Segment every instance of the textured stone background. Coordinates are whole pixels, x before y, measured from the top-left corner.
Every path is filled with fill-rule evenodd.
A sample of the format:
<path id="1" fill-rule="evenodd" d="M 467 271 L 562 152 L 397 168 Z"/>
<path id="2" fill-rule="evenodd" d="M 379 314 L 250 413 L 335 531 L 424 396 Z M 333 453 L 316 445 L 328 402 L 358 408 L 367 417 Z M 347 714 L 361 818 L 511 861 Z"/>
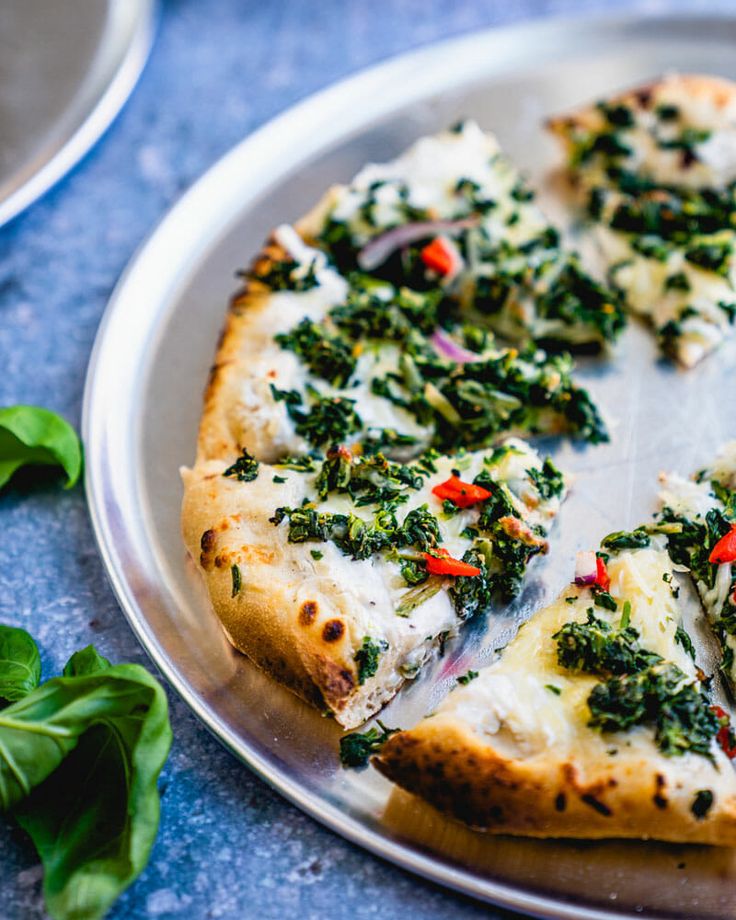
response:
<path id="1" fill-rule="evenodd" d="M 79 423 L 84 375 L 97 325 L 113 286 L 136 248 L 176 198 L 234 143 L 297 100 L 347 74 L 408 48 L 484 26 L 541 15 L 616 7 L 615 1 L 516 0 L 169 0 L 163 4 L 159 33 L 150 61 L 129 104 L 102 142 L 64 182 L 0 233 L 0 406 L 22 402 L 47 405 Z M 460 918 L 508 916 L 444 891 L 372 857 L 316 824 L 274 793 L 214 741 L 177 698 L 171 698 L 174 747 L 164 774 L 161 830 L 148 868 L 112 911 L 114 918 L 341 918 L 398 917 L 409 911 L 416 918 L 447 916 Z M 21 477 L 0 495 L 0 620 L 28 628 L 41 644 L 47 676 L 57 672 L 72 651 L 92 641 L 111 659 L 147 662 L 112 596 L 95 547 L 81 487 L 63 493 L 49 476 L 40 483 Z M 0 915 L 7 920 L 30 920 L 43 916 L 40 894 L 41 870 L 24 836 L 0 819 Z"/>

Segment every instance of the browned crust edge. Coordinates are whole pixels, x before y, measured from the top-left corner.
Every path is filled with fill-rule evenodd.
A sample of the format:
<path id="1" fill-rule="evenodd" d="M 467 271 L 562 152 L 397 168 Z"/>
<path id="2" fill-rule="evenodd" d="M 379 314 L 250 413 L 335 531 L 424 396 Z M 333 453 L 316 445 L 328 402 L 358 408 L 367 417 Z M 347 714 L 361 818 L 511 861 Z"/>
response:
<path id="1" fill-rule="evenodd" d="M 505 757 L 463 725 L 440 716 L 427 719 L 416 728 L 393 736 L 372 762 L 382 774 L 406 790 L 421 797 L 442 812 L 474 828 L 490 833 L 541 837 L 565 837 L 585 839 L 630 838 L 730 846 L 736 845 L 736 796 L 716 800 L 706 818 L 698 821 L 689 809 L 696 789 L 670 789 L 663 773 L 658 771 L 655 758 L 614 762 L 596 771 L 593 779 L 582 779 L 585 762 L 577 766 L 573 758 L 560 760 L 553 751 L 529 761 Z"/>

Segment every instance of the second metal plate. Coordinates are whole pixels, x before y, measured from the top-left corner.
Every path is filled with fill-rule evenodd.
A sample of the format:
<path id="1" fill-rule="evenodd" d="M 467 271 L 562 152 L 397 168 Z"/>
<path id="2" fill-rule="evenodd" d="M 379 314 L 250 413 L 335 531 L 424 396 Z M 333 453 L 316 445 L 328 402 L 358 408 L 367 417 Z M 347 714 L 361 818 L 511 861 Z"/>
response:
<path id="1" fill-rule="evenodd" d="M 410 54 L 348 80 L 300 104 L 239 145 L 195 185 L 163 221 L 124 275 L 105 316 L 89 371 L 84 422 L 89 500 L 101 551 L 123 609 L 151 657 L 206 725 L 237 755 L 300 807 L 352 840 L 405 867 L 474 896 L 543 917 L 733 917 L 736 856 L 733 851 L 649 843 L 539 841 L 482 836 L 454 824 L 393 787 L 373 771 L 342 772 L 337 761 L 338 727 L 301 703 L 234 652 L 223 637 L 193 567 L 187 562 L 178 527 L 181 492 L 178 467 L 192 461 L 203 388 L 236 269 L 251 260 L 271 226 L 304 213 L 330 183 L 348 179 L 365 161 L 393 157 L 415 138 L 469 116 L 497 133 L 508 154 L 540 183 L 556 156 L 541 127 L 544 116 L 672 69 L 702 71 L 736 77 L 736 20 L 725 17 L 628 17 L 538 23 L 478 34 Z M 736 351 L 729 345 L 688 375 L 659 362 L 650 334 L 632 323 L 611 361 L 589 362 L 579 373 L 611 420 L 612 444 L 594 448 L 550 444 L 558 463 L 578 476 L 553 537 L 553 550 L 514 605 L 477 620 L 448 654 L 399 695 L 381 716 L 388 725 L 410 726 L 436 703 L 471 664 L 486 661 L 532 611 L 551 598 L 569 581 L 575 550 L 592 546 L 608 531 L 638 524 L 654 510 L 657 472 L 664 466 L 688 471 L 704 463 L 736 427 L 736 402 L 712 398 L 736 372 Z"/>
<path id="2" fill-rule="evenodd" d="M 153 38 L 155 0 L 2 0 L 0 7 L 0 227 L 45 192 L 82 158 L 113 120 L 131 92 L 145 62 Z"/>

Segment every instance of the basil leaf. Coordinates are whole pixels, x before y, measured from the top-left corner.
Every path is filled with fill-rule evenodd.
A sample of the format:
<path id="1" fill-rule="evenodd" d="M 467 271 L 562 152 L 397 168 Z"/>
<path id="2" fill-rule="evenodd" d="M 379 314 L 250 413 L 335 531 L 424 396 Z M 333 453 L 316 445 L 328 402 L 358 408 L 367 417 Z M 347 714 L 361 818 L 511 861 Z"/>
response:
<path id="1" fill-rule="evenodd" d="M 61 466 L 67 476 L 65 488 L 71 488 L 78 480 L 82 466 L 82 453 L 80 441 L 73 428 L 60 416 L 44 408 L 20 405 L 0 409 L 0 489 L 6 484 L 18 468 L 31 464 Z"/>
<path id="2" fill-rule="evenodd" d="M 84 648 L 74 653 L 64 667 L 63 672 L 63 677 L 85 676 L 105 670 L 113 666 L 110 661 L 98 653 L 94 646 L 89 645 Z"/>
<path id="3" fill-rule="evenodd" d="M 52 679 L 0 713 L 0 807 L 10 811 L 31 837 L 44 865 L 44 894 L 48 911 L 57 920 L 95 920 L 102 917 L 122 891 L 134 880 L 146 864 L 158 829 L 159 801 L 156 783 L 172 742 L 165 694 L 158 682 L 139 665 L 123 664 L 100 669 L 103 658 L 87 649 L 72 658 L 67 668 L 81 675 Z"/>
<path id="4" fill-rule="evenodd" d="M 0 624 L 0 701 L 13 702 L 21 699 L 36 688 L 39 684 L 41 673 L 40 655 L 35 641 L 25 630 Z"/>

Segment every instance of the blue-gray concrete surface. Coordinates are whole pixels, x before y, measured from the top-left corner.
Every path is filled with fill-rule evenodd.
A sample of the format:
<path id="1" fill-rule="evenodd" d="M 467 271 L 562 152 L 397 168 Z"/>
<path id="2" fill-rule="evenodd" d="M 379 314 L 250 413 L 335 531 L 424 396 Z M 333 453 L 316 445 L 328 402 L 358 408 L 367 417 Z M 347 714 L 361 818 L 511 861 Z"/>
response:
<path id="1" fill-rule="evenodd" d="M 149 63 L 127 107 L 96 149 L 52 192 L 0 232 L 0 406 L 27 402 L 56 409 L 78 425 L 86 366 L 98 323 L 116 280 L 142 240 L 179 195 L 236 142 L 295 101 L 360 68 L 407 49 L 472 29 L 543 15 L 617 7 L 613 0 L 369 0 L 171 0 L 163 3 L 159 32 Z M 171 695 L 174 746 L 162 778 L 162 816 L 159 836 L 147 869 L 112 910 L 113 918 L 351 918 L 498 918 L 508 915 L 445 891 L 369 855 L 326 830 L 274 793 L 214 741 L 179 699 Z M 20 477 L 0 495 L 0 621 L 26 627 L 41 644 L 47 677 L 56 673 L 73 650 L 92 642 L 111 660 L 148 663 L 112 595 L 95 546 L 81 486 L 65 493 L 52 478 Z M 41 868 L 25 836 L 0 817 L 0 916 L 6 920 L 42 918 Z"/>

